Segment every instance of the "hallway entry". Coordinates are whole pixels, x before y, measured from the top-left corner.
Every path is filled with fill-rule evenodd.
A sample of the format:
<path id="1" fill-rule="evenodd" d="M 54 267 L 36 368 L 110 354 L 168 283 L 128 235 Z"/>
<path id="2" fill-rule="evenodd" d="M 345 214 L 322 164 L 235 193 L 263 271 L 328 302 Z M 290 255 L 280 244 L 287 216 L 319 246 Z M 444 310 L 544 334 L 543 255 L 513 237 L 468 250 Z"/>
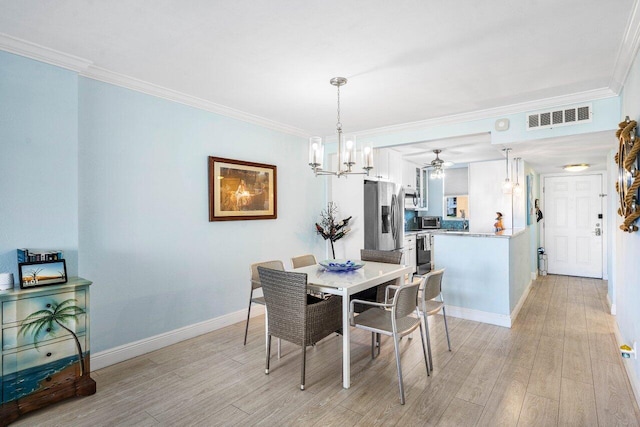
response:
<path id="1" fill-rule="evenodd" d="M 545 209 L 544 238 L 548 260 L 548 273 L 553 274 L 596 278 L 603 278 L 603 220 L 602 197 L 602 176 L 598 174 L 589 175 L 544 177 L 544 203 Z"/>

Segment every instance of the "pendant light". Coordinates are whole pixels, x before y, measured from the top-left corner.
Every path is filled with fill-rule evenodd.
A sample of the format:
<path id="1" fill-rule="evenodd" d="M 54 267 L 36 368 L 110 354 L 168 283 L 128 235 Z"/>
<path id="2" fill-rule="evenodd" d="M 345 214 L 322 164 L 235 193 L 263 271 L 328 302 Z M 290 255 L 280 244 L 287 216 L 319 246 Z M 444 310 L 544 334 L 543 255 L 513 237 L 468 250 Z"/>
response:
<path id="1" fill-rule="evenodd" d="M 509 177 L 509 153 L 511 150 L 510 148 L 506 148 L 502 150 L 505 152 L 506 172 L 506 176 L 502 186 L 503 193 L 508 194 L 512 192 L 512 183 Z"/>
<path id="2" fill-rule="evenodd" d="M 521 158 L 518 157 L 513 159 L 515 163 L 516 167 L 516 182 L 513 187 L 513 193 L 518 196 L 522 194 L 523 193 L 523 189 L 521 185 L 519 183 L 519 163 L 521 159 Z"/>

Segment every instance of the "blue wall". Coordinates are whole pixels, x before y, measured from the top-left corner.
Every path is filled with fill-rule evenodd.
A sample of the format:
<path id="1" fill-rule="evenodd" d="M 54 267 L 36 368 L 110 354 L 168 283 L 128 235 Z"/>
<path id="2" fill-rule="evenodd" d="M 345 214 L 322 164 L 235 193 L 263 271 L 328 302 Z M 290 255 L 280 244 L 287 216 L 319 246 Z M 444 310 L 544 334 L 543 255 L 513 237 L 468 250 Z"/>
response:
<path id="1" fill-rule="evenodd" d="M 615 227 L 612 231 L 612 238 L 615 251 L 615 260 L 614 267 L 616 271 L 609 291 L 612 302 L 616 305 L 617 322 L 624 342 L 632 346 L 634 341 L 640 343 L 640 281 L 638 273 L 638 254 L 640 254 L 640 232 L 626 233 Z M 622 97 L 622 120 L 626 114 L 633 120 L 640 122 L 640 54 L 637 54 L 624 86 Z M 640 359 L 631 359 L 624 362 L 631 365 L 635 375 L 635 387 L 640 387 Z M 608 193 L 618 199 L 615 190 L 615 182 L 611 181 Z M 622 217 L 616 215 L 615 210 L 609 214 L 616 218 L 618 225 L 622 223 Z M 640 401 L 640 395 L 636 394 L 636 398 Z M 640 393 L 640 389 L 636 388 L 636 393 Z"/>
<path id="2" fill-rule="evenodd" d="M 80 169 L 80 274 L 97 282 L 92 291 L 93 338 L 98 351 L 217 317 L 246 308 L 249 294 L 249 267 L 251 263 L 280 258 L 288 265 L 290 257 L 307 252 L 322 253 L 324 246 L 312 226 L 324 204 L 323 191 L 324 180 L 315 178 L 305 163 L 306 141 L 236 120 L 86 78 L 80 78 Z M 278 220 L 208 222 L 207 159 L 208 155 L 272 164 L 278 167 Z"/>
<path id="3" fill-rule="evenodd" d="M 16 247 L 62 248 L 69 263 L 69 274 L 81 276 L 93 281 L 91 303 L 91 348 L 94 353 L 246 310 L 249 294 L 249 264 L 279 258 L 288 265 L 291 256 L 310 252 L 320 256 L 324 253 L 324 241 L 316 236 L 313 225 L 325 203 L 324 180 L 315 178 L 306 164 L 306 140 L 101 82 L 78 77 L 76 73 L 0 51 L 0 124 L 1 154 L 4 161 L 0 192 L 3 200 L 0 206 L 0 270 L 17 272 Z M 208 183 L 207 156 L 217 156 L 277 165 L 278 177 L 278 216 L 277 220 L 208 222 Z"/>
<path id="4" fill-rule="evenodd" d="M 73 72 L 0 51 L 0 272 L 12 272 L 17 284 L 18 278 L 16 248 L 63 249 L 69 276 L 76 276 L 78 271 L 78 198 L 77 75 Z"/>

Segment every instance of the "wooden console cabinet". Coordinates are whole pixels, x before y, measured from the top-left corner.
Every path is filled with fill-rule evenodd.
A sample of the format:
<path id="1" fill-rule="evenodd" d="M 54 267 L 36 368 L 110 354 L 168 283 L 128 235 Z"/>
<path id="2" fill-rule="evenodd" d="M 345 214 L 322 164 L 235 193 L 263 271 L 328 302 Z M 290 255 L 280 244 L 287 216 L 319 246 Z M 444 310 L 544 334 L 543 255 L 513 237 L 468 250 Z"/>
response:
<path id="1" fill-rule="evenodd" d="M 76 277 L 70 278 L 66 284 L 18 290 L 0 291 L 1 358 L 0 373 L 0 426 L 5 426 L 24 414 L 70 397 L 90 395 L 96 393 L 96 383 L 90 376 L 89 323 L 89 291 L 90 281 Z M 28 328 L 24 325 L 32 322 L 36 323 Z"/>

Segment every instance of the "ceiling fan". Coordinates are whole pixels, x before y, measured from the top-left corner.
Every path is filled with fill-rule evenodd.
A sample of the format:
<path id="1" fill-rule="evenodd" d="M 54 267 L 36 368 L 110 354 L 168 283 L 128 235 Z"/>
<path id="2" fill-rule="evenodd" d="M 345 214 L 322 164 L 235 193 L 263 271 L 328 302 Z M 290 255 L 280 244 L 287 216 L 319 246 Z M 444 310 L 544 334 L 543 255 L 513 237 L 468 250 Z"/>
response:
<path id="1" fill-rule="evenodd" d="M 440 179 L 444 177 L 444 167 L 453 165 L 453 162 L 446 162 L 439 158 L 439 154 L 443 151 L 439 149 L 432 150 L 436 155 L 435 159 L 431 161 L 431 163 L 426 165 L 425 168 L 431 168 L 432 170 L 430 176 L 431 179 Z"/>

